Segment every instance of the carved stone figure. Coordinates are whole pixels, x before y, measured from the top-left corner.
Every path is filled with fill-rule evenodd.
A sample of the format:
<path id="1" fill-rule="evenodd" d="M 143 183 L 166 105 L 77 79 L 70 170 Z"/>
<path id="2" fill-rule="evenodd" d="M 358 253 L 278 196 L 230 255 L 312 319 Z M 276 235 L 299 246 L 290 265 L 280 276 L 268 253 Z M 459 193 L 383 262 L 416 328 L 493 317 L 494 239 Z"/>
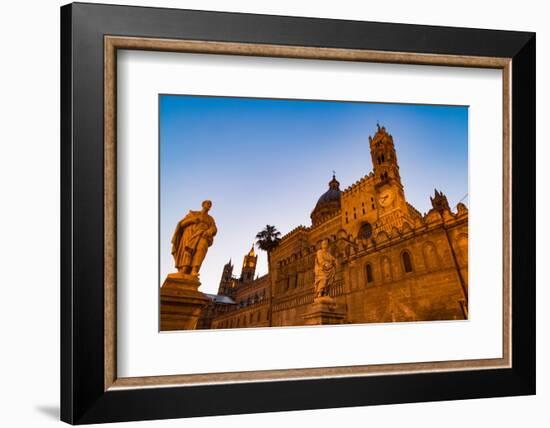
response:
<path id="1" fill-rule="evenodd" d="M 329 296 L 329 289 L 334 280 L 336 265 L 336 259 L 330 254 L 329 249 L 328 240 L 323 240 L 320 248 L 316 253 L 314 270 L 315 280 L 314 284 L 315 288 L 315 298 L 326 296 Z"/>
<path id="2" fill-rule="evenodd" d="M 175 262 L 175 266 L 179 273 L 188 274 L 198 277 L 200 268 L 205 257 L 209 247 L 213 244 L 213 239 L 217 232 L 215 221 L 208 213 L 212 205 L 212 201 L 206 200 L 202 203 L 202 211 L 190 211 L 178 224 L 172 238 L 172 253 Z"/>

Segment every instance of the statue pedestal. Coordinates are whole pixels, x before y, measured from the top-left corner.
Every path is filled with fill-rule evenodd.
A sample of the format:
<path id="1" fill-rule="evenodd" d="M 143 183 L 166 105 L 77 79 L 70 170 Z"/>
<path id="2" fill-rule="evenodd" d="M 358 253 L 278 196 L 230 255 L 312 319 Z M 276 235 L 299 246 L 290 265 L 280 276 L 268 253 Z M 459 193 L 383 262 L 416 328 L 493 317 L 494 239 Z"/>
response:
<path id="1" fill-rule="evenodd" d="M 168 274 L 160 290 L 160 327 L 161 331 L 186 330 L 191 330 L 195 329 L 199 318 L 203 310 L 211 301 L 202 293 L 198 291 L 200 283 L 197 277 L 191 275 L 180 273 Z"/>
<path id="2" fill-rule="evenodd" d="M 345 311 L 337 305 L 335 300 L 329 296 L 317 297 L 306 311 L 304 317 L 305 325 L 316 325 L 339 324 L 344 323 L 345 317 Z"/>

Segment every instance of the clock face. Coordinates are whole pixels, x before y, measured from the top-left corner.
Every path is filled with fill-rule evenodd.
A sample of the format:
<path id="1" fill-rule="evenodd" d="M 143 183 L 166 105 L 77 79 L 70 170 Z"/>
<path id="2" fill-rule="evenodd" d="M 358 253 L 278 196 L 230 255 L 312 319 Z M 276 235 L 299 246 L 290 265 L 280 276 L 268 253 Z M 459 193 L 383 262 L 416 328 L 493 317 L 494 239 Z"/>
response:
<path id="1" fill-rule="evenodd" d="M 389 206 L 393 201 L 394 195 L 392 190 L 386 189 L 381 192 L 378 199 L 380 205 L 385 208 Z"/>

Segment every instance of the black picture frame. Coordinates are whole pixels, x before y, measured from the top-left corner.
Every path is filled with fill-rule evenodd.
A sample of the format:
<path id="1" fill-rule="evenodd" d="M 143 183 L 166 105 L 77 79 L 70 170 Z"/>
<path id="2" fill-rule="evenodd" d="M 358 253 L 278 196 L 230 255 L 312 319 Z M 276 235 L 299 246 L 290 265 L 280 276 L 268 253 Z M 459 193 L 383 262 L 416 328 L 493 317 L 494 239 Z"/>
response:
<path id="1" fill-rule="evenodd" d="M 75 3 L 61 7 L 61 420 L 73 424 L 78 424 L 339 407 L 522 395 L 535 393 L 535 127 L 535 33 L 306 18 Z M 103 67 L 105 35 L 359 49 L 436 54 L 502 57 L 512 58 L 512 300 L 512 368 L 337 378 L 104 391 L 104 253 L 103 238 L 104 234 Z"/>

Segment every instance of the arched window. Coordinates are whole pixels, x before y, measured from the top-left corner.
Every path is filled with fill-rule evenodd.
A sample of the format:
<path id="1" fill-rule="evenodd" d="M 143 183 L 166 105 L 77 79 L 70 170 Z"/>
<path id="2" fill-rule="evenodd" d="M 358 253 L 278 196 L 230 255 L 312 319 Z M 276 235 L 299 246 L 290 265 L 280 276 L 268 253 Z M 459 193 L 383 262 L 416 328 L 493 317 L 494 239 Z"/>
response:
<path id="1" fill-rule="evenodd" d="M 385 161 L 384 154 L 382 154 L 381 159 L 383 163 Z"/>
<path id="2" fill-rule="evenodd" d="M 410 255 L 408 251 L 404 251 L 402 254 L 403 267 L 405 272 L 408 273 L 412 272 L 413 270 L 412 263 Z"/>
<path id="3" fill-rule="evenodd" d="M 367 284 L 372 283 L 374 280 L 372 271 L 372 267 L 370 263 L 369 263 L 367 264 L 366 265 L 366 278 Z"/>

